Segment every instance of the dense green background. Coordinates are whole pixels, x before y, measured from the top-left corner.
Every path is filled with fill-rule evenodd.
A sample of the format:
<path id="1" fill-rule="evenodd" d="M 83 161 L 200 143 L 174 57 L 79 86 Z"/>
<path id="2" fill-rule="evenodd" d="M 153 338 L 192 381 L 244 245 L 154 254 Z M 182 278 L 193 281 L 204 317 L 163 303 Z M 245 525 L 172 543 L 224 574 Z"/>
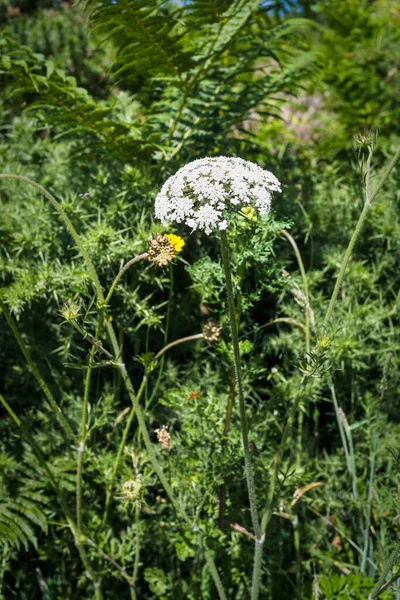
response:
<path id="1" fill-rule="evenodd" d="M 205 156 L 240 156 L 272 171 L 282 183 L 282 194 L 275 197 L 272 217 L 251 224 L 239 219 L 230 235 L 236 290 L 242 289 L 240 326 L 251 437 L 254 444 L 258 499 L 265 500 L 274 452 L 300 379 L 298 365 L 305 355 L 305 309 L 303 284 L 293 248 L 279 231 L 289 229 L 301 252 L 309 283 L 313 343 L 317 339 L 342 258 L 364 202 L 363 168 L 369 143 L 376 138 L 371 175 L 372 189 L 399 145 L 400 89 L 400 5 L 395 0 L 263 3 L 249 0 L 193 0 L 183 3 L 137 0 L 81 4 L 0 0 L 0 172 L 29 176 L 55 194 L 82 237 L 106 290 L 124 262 L 147 249 L 148 240 L 158 232 L 177 233 L 187 243 L 170 270 L 141 263 L 127 274 L 112 300 L 110 311 L 134 385 L 139 385 L 147 352 L 156 352 L 168 341 L 199 332 L 209 316 L 223 326 L 222 342 L 212 346 L 202 341 L 174 348 L 150 379 L 143 403 L 149 430 L 168 424 L 172 448 L 160 456 L 172 486 L 197 525 L 185 529 L 165 499 L 134 424 L 128 438 L 147 489 L 139 514 L 121 498 L 121 485 L 133 475 L 131 456 L 125 454 L 117 479 L 109 519 L 102 524 L 105 494 L 130 402 L 115 369 L 97 360 L 90 397 L 90 432 L 84 460 L 84 529 L 101 549 L 132 572 L 137 533 L 142 541 L 137 598 L 212 599 L 217 597 L 194 528 L 200 527 L 214 552 L 229 599 L 249 599 L 253 546 L 246 536 L 229 527 L 236 522 L 251 530 L 244 477 L 238 417 L 235 411 L 227 445 L 223 443 L 223 425 L 232 376 L 227 347 L 229 339 L 223 278 L 217 237 L 192 232 L 184 226 L 165 228 L 153 220 L 154 197 L 164 180 L 187 162 Z M 399 534 L 398 465 L 386 446 L 399 447 L 399 297 L 400 219 L 399 173 L 394 172 L 373 204 L 354 251 L 328 333 L 334 335 L 329 358 L 337 397 L 351 427 L 357 476 L 357 499 L 353 492 L 326 375 L 313 381 L 285 453 L 274 517 L 267 532 L 261 599 L 365 598 Z M 75 431 L 79 431 L 85 370 L 91 345 L 59 315 L 62 304 L 79 296 L 84 304 L 84 326 L 93 335 L 95 327 L 94 291 L 76 246 L 45 198 L 20 182 L 0 181 L 0 291 L 38 367 Z M 1 592 L 4 599 L 90 599 L 94 595 L 51 484 L 26 439 L 2 410 L 0 426 L 0 556 Z M 65 438 L 5 320 L 0 313 L 0 392 L 28 427 L 60 481 L 70 506 L 74 511 L 76 450 Z M 133 598 L 117 570 L 97 550 L 88 549 L 93 567 L 102 576 L 103 598 Z M 313 482 L 321 483 L 291 507 L 294 492 Z M 362 569 L 360 555 L 364 549 L 369 560 Z M 201 392 L 196 400 L 188 400 L 189 392 Z M 397 598 L 392 587 L 383 598 Z M 226 505 L 221 516 L 221 491 Z"/>

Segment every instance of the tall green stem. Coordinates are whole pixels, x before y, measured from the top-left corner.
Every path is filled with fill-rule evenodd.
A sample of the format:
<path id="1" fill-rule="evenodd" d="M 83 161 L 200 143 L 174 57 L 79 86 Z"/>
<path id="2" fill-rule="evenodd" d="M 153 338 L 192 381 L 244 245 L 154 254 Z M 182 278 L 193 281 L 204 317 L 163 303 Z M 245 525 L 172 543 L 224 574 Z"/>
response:
<path id="1" fill-rule="evenodd" d="M 361 213 L 351 238 L 343 259 L 329 305 L 323 323 L 323 327 L 327 326 L 331 318 L 332 313 L 344 276 L 351 254 L 366 217 L 373 201 L 388 178 L 396 163 L 400 156 L 400 147 L 396 152 L 393 158 L 386 169 L 379 183 L 370 197 L 367 191 L 363 209 Z"/>
<path id="2" fill-rule="evenodd" d="M 143 253 L 136 256 L 127 262 L 120 270 L 115 278 L 105 299 L 105 304 L 108 305 L 115 290 L 119 281 L 126 271 L 134 264 L 139 261 L 148 257 L 148 253 Z"/>
<path id="3" fill-rule="evenodd" d="M 261 535 L 258 513 L 256 507 L 255 490 L 253 468 L 248 436 L 248 426 L 246 412 L 241 364 L 235 308 L 229 255 L 229 251 L 226 233 L 221 230 L 221 245 L 227 295 L 233 353 L 234 368 L 239 405 L 242 435 L 242 441 L 245 465 L 245 471 L 247 483 L 251 515 L 254 532 L 257 538 Z"/>
<path id="4" fill-rule="evenodd" d="M 229 255 L 229 248 L 225 231 L 220 231 L 221 246 L 226 286 L 233 352 L 234 369 L 239 406 L 241 424 L 242 442 L 244 455 L 245 471 L 253 529 L 255 536 L 255 548 L 251 600 L 258 600 L 260 586 L 261 574 L 262 550 L 264 538 L 261 534 L 260 522 L 256 505 L 254 478 L 252 460 L 249 447 L 248 430 L 241 365 L 237 325 Z"/>
<path id="5" fill-rule="evenodd" d="M 94 343 L 91 348 L 85 380 L 81 422 L 80 433 L 80 438 L 77 455 L 76 495 L 76 516 L 78 533 L 80 534 L 82 530 L 82 489 L 83 467 L 83 456 L 85 448 L 88 410 L 89 399 L 91 379 L 95 354 L 97 346 Z M 96 341 L 99 338 L 101 329 L 101 318 L 100 316 L 97 326 L 95 337 Z"/>

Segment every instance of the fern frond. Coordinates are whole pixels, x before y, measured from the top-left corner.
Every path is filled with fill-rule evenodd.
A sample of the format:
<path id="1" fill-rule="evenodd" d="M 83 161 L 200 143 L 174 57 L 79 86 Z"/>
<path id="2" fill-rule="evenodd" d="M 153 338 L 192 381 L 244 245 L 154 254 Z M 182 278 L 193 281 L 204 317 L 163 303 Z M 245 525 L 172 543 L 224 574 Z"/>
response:
<path id="1" fill-rule="evenodd" d="M 146 73 L 150 76 L 155 73 L 173 75 L 180 78 L 183 67 L 188 61 L 188 57 L 180 43 L 180 37 L 178 25 L 178 8 L 163 0 L 121 0 L 116 3 L 100 3 L 89 0 L 85 5 L 93 8 L 90 16 L 95 30 L 101 37 L 113 41 L 118 49 L 116 61 L 112 68 L 116 76 L 129 72 L 139 76 Z"/>
<path id="2" fill-rule="evenodd" d="M 34 528 L 38 528 L 47 533 L 48 521 L 45 511 L 47 499 L 41 492 L 35 490 L 35 481 L 24 475 L 25 466 L 2 452 L 0 456 L 0 481 L 1 485 L 0 492 L 0 545 L 7 547 L 12 547 L 18 550 L 23 547 L 26 551 L 30 543 L 37 549 L 38 542 Z M 17 485 L 18 490 L 11 491 Z"/>

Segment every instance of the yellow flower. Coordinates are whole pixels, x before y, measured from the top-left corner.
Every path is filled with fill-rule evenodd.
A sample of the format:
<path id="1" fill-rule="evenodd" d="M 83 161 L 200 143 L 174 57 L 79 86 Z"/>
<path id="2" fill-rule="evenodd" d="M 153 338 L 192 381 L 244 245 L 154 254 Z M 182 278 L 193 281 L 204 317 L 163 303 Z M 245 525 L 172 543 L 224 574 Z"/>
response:
<path id="1" fill-rule="evenodd" d="M 166 234 L 165 237 L 167 237 L 170 241 L 173 246 L 174 246 L 175 252 L 180 252 L 185 244 L 185 241 L 179 236 L 172 234 Z"/>

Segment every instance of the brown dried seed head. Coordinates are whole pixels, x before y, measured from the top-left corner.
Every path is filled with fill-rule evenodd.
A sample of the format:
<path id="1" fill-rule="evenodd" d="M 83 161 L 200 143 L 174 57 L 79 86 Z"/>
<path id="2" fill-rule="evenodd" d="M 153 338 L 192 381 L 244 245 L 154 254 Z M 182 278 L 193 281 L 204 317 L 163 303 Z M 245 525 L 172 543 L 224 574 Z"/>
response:
<path id="1" fill-rule="evenodd" d="M 175 248 L 170 239 L 166 235 L 157 234 L 156 237 L 149 242 L 148 251 L 148 260 L 160 266 L 165 266 L 172 261 L 176 252 Z"/>

